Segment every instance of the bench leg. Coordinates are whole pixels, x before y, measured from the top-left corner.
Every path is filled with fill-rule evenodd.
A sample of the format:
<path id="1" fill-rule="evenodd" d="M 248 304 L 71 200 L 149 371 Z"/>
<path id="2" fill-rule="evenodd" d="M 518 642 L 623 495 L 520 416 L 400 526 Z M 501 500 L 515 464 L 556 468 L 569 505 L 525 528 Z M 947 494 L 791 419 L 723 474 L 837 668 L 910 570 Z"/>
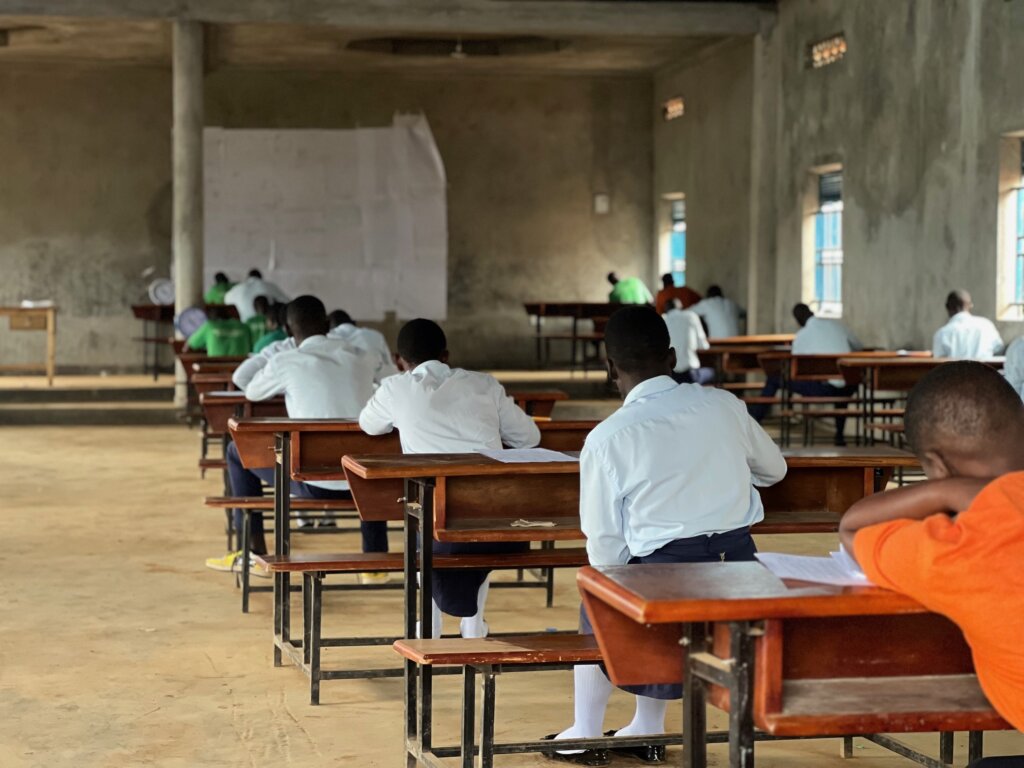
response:
<path id="1" fill-rule="evenodd" d="M 984 731 L 970 731 L 968 735 L 968 762 L 971 763 L 983 757 L 983 747 Z"/>
<path id="2" fill-rule="evenodd" d="M 472 768 L 476 752 L 475 734 L 476 700 L 476 669 L 468 664 L 464 668 L 461 755 L 462 768 Z"/>
<path id="3" fill-rule="evenodd" d="M 250 582 L 249 562 L 251 547 L 251 534 L 252 524 L 251 519 L 252 511 L 245 510 L 242 535 L 241 574 L 242 606 L 242 613 L 249 613 Z M 260 514 L 258 511 L 254 514 Z"/>
<path id="4" fill-rule="evenodd" d="M 732 669 L 732 678 L 730 686 L 730 714 L 729 751 L 731 768 L 754 768 L 754 747 L 755 743 L 753 717 L 753 639 L 749 633 L 749 625 L 744 622 L 730 622 Z"/>
<path id="5" fill-rule="evenodd" d="M 317 706 L 320 702 L 322 618 L 323 573 L 314 573 L 310 579 L 311 594 L 310 599 L 311 615 L 309 636 L 308 640 L 309 644 L 310 704 Z"/>
<path id="6" fill-rule="evenodd" d="M 939 761 L 946 765 L 952 765 L 954 757 L 954 734 L 951 732 L 940 732 L 939 737 Z"/>
<path id="7" fill-rule="evenodd" d="M 303 572 L 302 577 L 302 612 L 303 662 L 308 666 L 310 663 L 310 652 L 311 644 L 310 640 L 312 609 L 312 578 L 310 573 Z"/>
<path id="8" fill-rule="evenodd" d="M 853 737 L 849 736 L 843 736 L 840 751 L 840 758 L 849 759 L 853 757 Z"/>
<path id="9" fill-rule="evenodd" d="M 483 687 L 482 705 L 480 711 L 480 741 L 478 758 L 476 764 L 477 768 L 493 768 L 494 730 L 495 708 L 495 673 L 490 666 L 480 668 Z"/>
<path id="10" fill-rule="evenodd" d="M 683 727 L 684 748 L 683 753 L 683 768 L 706 768 L 706 735 L 707 731 L 706 716 L 706 698 L 704 682 L 692 671 L 689 661 L 684 658 Z M 684 657 L 687 651 L 692 654 L 704 651 L 706 646 L 706 632 L 704 624 L 686 624 L 684 628 Z"/>

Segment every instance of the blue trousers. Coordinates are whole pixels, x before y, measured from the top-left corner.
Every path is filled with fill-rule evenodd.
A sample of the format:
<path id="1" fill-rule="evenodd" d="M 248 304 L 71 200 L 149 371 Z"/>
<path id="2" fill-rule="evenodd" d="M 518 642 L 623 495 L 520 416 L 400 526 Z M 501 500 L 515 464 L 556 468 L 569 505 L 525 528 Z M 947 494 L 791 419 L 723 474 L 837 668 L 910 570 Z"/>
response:
<path id="1" fill-rule="evenodd" d="M 748 527 L 721 533 L 675 540 L 648 555 L 629 559 L 629 564 L 681 563 L 693 563 L 730 561 L 750 561 L 755 559 L 756 547 Z M 683 694 L 682 684 L 652 684 L 640 686 L 622 686 L 623 690 L 646 697 L 660 699 L 681 699 Z M 580 617 L 580 634 L 595 634 L 585 610 L 581 604 Z"/>
<path id="2" fill-rule="evenodd" d="M 788 387 L 791 392 L 808 397 L 849 397 L 856 393 L 857 386 L 837 387 L 827 382 L 811 381 L 791 381 Z M 778 376 L 771 376 L 766 379 L 761 395 L 765 397 L 773 397 L 782 386 L 782 379 Z M 753 404 L 748 406 L 749 413 L 758 423 L 762 422 L 770 412 L 771 406 L 766 404 Z M 835 422 L 836 429 L 835 436 L 837 444 L 843 442 L 846 422 L 846 417 L 836 417 Z M 837 404 L 837 408 L 845 408 L 844 404 Z"/>
<path id="3" fill-rule="evenodd" d="M 232 495 L 237 497 L 254 496 L 262 496 L 262 483 L 274 484 L 274 470 L 270 468 L 250 470 L 242 466 L 236 445 L 232 442 L 227 446 L 226 459 Z M 386 522 L 360 522 L 363 552 L 388 552 L 388 547 Z M 330 490 L 292 480 L 291 489 L 295 495 L 309 498 L 346 500 L 352 498 L 348 490 Z M 267 554 L 262 514 L 253 514 L 252 518 L 251 537 L 251 546 L 253 554 Z M 234 509 L 234 523 L 237 531 L 241 532 L 244 512 L 239 509 Z"/>

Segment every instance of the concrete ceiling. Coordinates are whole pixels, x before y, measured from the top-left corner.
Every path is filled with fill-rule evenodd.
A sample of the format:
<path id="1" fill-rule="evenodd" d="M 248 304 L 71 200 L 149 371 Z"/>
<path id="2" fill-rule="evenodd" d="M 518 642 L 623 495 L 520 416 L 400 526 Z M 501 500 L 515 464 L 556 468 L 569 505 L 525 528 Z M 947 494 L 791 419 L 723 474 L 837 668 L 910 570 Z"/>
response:
<path id="1" fill-rule="evenodd" d="M 357 32 L 328 26 L 304 26 L 288 24 L 212 24 L 207 26 L 208 67 L 216 68 L 324 69 L 488 73 L 549 72 L 572 73 L 642 73 L 651 71 L 725 38 L 720 36 L 668 37 L 555 36 L 559 49 L 518 55 L 453 57 L 445 54 L 426 56 L 395 55 L 346 49 L 350 41 L 384 37 L 424 37 L 456 44 L 458 36 L 432 33 L 425 35 L 363 30 Z M 86 19 L 74 19 L 34 16 L 0 16 L 0 63 L 97 63 L 170 67 L 171 24 L 165 21 Z M 480 35 L 466 35 L 462 40 L 480 39 Z"/>

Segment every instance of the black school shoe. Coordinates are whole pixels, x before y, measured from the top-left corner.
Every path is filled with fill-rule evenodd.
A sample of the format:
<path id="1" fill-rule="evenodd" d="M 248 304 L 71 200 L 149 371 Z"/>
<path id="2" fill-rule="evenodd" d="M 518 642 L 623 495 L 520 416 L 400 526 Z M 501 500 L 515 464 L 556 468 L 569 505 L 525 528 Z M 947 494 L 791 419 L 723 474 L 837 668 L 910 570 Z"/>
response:
<path id="1" fill-rule="evenodd" d="M 552 760 L 597 768 L 610 765 L 609 751 L 605 749 L 594 749 L 570 754 L 561 753 L 554 750 L 540 752 L 542 756 Z M 550 734 L 542 737 L 542 740 L 554 740 L 557 734 Z"/>
<path id="2" fill-rule="evenodd" d="M 617 756 L 628 757 L 641 761 L 647 764 L 661 764 L 666 762 L 666 747 L 662 745 L 655 746 L 645 745 L 646 746 L 631 747 L 611 748 L 609 751 Z M 608 737 L 614 737 L 617 732 L 613 730 L 604 733 Z"/>

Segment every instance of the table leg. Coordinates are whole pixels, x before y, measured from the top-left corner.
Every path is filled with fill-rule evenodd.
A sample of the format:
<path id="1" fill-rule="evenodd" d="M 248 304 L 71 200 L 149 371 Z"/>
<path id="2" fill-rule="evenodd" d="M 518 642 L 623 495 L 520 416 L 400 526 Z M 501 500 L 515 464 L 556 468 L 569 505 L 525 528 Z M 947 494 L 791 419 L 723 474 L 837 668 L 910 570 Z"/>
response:
<path id="1" fill-rule="evenodd" d="M 683 723 L 682 727 L 684 744 L 683 755 L 683 768 L 706 768 L 706 694 L 704 682 L 693 671 L 689 657 L 691 653 L 703 652 L 707 644 L 706 624 L 686 624 L 684 628 L 683 646 L 684 660 Z"/>
<path id="2" fill-rule="evenodd" d="M 404 552 L 404 601 L 405 623 L 404 633 L 406 638 L 416 638 L 416 608 L 417 586 L 416 554 L 417 550 L 416 518 L 412 512 L 412 499 L 413 483 L 408 479 L 404 479 L 404 531 L 405 535 Z M 410 748 L 417 741 L 417 666 L 413 661 L 406 659 L 404 665 L 405 738 L 407 746 L 407 764 L 415 765 L 415 758 L 409 759 L 413 752 Z"/>
<path id="3" fill-rule="evenodd" d="M 55 370 L 56 338 L 56 309 L 50 309 L 47 313 L 47 359 L 46 366 L 48 382 L 48 386 L 52 387 L 54 382 Z"/>
<path id="4" fill-rule="evenodd" d="M 432 553 L 433 531 L 433 486 L 431 481 L 417 480 L 420 511 L 419 519 L 420 537 L 420 578 L 419 589 L 421 636 L 425 639 L 433 638 L 432 617 Z M 431 751 L 432 711 L 432 666 L 424 665 L 419 668 L 419 680 L 418 693 L 420 701 L 419 733 L 420 743 L 424 751 Z"/>
<path id="5" fill-rule="evenodd" d="M 730 723 L 729 744 L 730 764 L 731 768 L 754 768 L 753 683 L 753 655 L 754 643 L 749 631 L 749 622 L 731 622 L 729 626 L 731 654 L 733 664 L 730 687 L 730 706 L 729 719 Z"/>
<path id="6" fill-rule="evenodd" d="M 969 763 L 983 758 L 983 749 L 984 731 L 970 731 L 968 735 L 968 759 Z"/>

